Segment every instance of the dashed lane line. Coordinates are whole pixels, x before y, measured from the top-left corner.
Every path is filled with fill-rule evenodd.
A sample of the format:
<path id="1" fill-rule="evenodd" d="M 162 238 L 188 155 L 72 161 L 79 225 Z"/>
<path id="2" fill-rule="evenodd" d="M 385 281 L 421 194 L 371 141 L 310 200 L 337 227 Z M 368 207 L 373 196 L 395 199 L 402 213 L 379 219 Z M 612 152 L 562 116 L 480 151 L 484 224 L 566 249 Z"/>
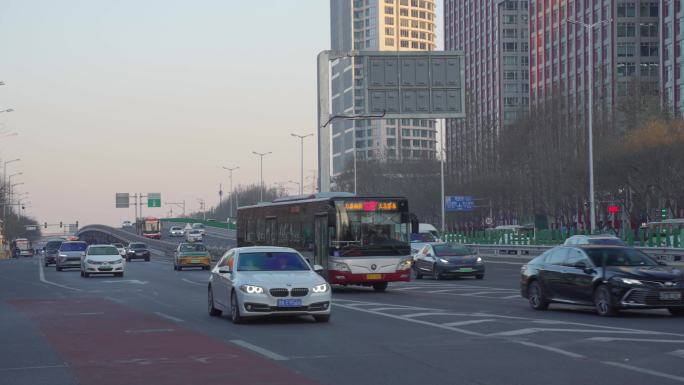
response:
<path id="1" fill-rule="evenodd" d="M 183 278 L 180 280 L 190 284 L 201 286 L 207 286 L 207 283 L 201 283 L 197 282 L 184 278 Z"/>
<path id="2" fill-rule="evenodd" d="M 637 372 L 654 376 L 669 379 L 677 382 L 684 383 L 684 377 L 674 375 L 657 371 L 625 364 L 616 362 L 604 361 L 602 363 L 620 368 Z"/>
<path id="3" fill-rule="evenodd" d="M 160 312 L 154 312 L 152 313 L 160 317 L 176 322 L 184 322 L 184 320 L 167 314 Z"/>
<path id="4" fill-rule="evenodd" d="M 267 358 L 277 361 L 285 361 L 290 359 L 286 357 L 274 352 L 256 345 L 250 343 L 243 340 L 231 340 L 232 343 L 239 346 L 261 355 Z"/>

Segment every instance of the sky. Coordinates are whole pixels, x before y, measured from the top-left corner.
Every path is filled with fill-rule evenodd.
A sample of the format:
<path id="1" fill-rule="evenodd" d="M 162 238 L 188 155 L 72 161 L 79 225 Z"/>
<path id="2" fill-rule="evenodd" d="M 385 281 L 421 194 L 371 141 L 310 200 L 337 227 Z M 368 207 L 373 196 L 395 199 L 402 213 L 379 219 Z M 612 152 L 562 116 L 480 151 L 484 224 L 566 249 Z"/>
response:
<path id="1" fill-rule="evenodd" d="M 163 202 L 186 202 L 187 212 L 199 210 L 198 199 L 204 199 L 208 208 L 218 203 L 219 183 L 227 193 L 230 178 L 222 166 L 241 167 L 233 173 L 233 185 L 259 183 L 259 158 L 251 152 L 273 152 L 264 158 L 264 184 L 269 185 L 299 179 L 300 142 L 289 133 L 307 134 L 316 132 L 316 54 L 330 47 L 329 0 L 117 0 L 0 0 L 0 82 L 0 111 L 10 107 L 16 111 L 0 114 L 0 160 L 22 159 L 8 165 L 7 174 L 24 173 L 11 179 L 18 192 L 28 192 L 28 213 L 40 222 L 119 225 L 121 221 L 134 219 L 134 209 L 115 209 L 115 194 L 160 192 Z M 316 137 L 305 140 L 304 169 L 307 176 L 316 171 Z M 167 216 L 171 207 L 176 215 L 181 209 L 165 204 L 159 209 L 144 208 L 143 215 Z M 441 1 L 438 1 L 438 35 L 441 35 Z M 14 133 L 18 136 L 2 137 L 2 133 Z M 293 194 L 297 186 L 287 184 Z"/>

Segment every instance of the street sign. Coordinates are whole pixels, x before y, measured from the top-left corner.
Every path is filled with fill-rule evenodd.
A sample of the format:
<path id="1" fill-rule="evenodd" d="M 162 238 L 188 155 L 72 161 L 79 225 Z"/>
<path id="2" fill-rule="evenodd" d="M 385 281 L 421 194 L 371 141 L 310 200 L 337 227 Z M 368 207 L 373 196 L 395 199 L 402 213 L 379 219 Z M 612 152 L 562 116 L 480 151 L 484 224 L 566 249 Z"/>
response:
<path id="1" fill-rule="evenodd" d="M 493 219 L 491 217 L 487 217 L 485 220 L 485 224 L 489 226 L 491 226 L 493 223 Z"/>
<path id="2" fill-rule="evenodd" d="M 447 212 L 466 211 L 472 211 L 475 206 L 474 201 L 472 196 L 445 196 L 445 208 Z"/>
<path id="3" fill-rule="evenodd" d="M 129 208 L 129 198 L 130 198 L 128 193 L 116 193 L 116 201 L 115 199 L 116 208 Z"/>
<path id="4" fill-rule="evenodd" d="M 148 193 L 147 196 L 147 207 L 150 208 L 161 207 L 161 194 L 159 193 Z"/>
<path id="5" fill-rule="evenodd" d="M 25 227 L 26 231 L 36 231 L 38 228 L 38 226 L 36 225 L 26 225 Z"/>
<path id="6" fill-rule="evenodd" d="M 384 118 L 418 118 L 422 119 L 437 118 L 465 118 L 464 99 L 464 88 L 463 55 L 458 52 L 442 52 L 438 51 L 424 52 L 374 52 L 362 51 L 356 55 L 363 58 L 364 81 L 360 94 L 364 95 L 365 105 L 361 115 L 380 115 Z"/>

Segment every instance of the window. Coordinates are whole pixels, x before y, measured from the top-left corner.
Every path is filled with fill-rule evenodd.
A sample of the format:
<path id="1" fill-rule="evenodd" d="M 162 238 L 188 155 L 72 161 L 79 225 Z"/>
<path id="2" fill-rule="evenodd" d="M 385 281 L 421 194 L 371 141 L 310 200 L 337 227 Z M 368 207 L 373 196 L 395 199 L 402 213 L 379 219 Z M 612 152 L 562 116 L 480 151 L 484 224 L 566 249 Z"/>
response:
<path id="1" fill-rule="evenodd" d="M 386 6 L 385 9 L 385 14 L 389 14 L 390 15 L 394 13 L 394 7 L 388 6 Z"/>
<path id="2" fill-rule="evenodd" d="M 632 37 L 636 36 L 636 27 L 634 23 L 618 23 L 617 26 L 617 36 L 620 37 Z"/>
<path id="3" fill-rule="evenodd" d="M 643 37 L 658 37 L 658 23 L 640 23 L 640 36 Z"/>
<path id="4" fill-rule="evenodd" d="M 560 249 L 553 250 L 548 256 L 546 260 L 547 265 L 548 264 L 555 265 L 563 265 L 565 262 L 567 258 L 568 249 L 564 248 L 558 248 Z"/>
<path id="5" fill-rule="evenodd" d="M 581 265 L 585 267 L 589 267 L 591 265 L 587 257 L 579 250 L 575 249 L 570 249 L 568 255 L 568 256 L 565 262 L 565 266 L 573 267 L 577 267 Z"/>
<path id="6" fill-rule="evenodd" d="M 620 57 L 631 57 L 635 56 L 635 43 L 625 42 L 621 42 L 617 43 L 617 56 Z"/>
<path id="7" fill-rule="evenodd" d="M 506 66 L 515 66 L 518 64 L 517 57 L 518 56 L 504 56 L 503 59 L 503 64 Z"/>
<path id="8" fill-rule="evenodd" d="M 387 138 L 386 141 L 388 147 L 392 147 L 396 146 L 396 139 L 392 138 Z"/>
<path id="9" fill-rule="evenodd" d="M 636 64 L 634 63 L 618 63 L 617 66 L 617 73 L 618 77 L 622 77 L 635 76 L 636 74 Z"/>
<path id="10" fill-rule="evenodd" d="M 517 52 L 518 46 L 517 48 L 517 43 L 511 42 L 504 42 L 503 45 L 503 51 L 506 52 Z"/>
<path id="11" fill-rule="evenodd" d="M 515 24 L 517 23 L 517 19 L 516 15 L 503 15 L 503 24 Z"/>
<path id="12" fill-rule="evenodd" d="M 658 12 L 659 8 L 657 2 L 644 2 L 640 4 L 640 16 L 645 17 L 658 17 Z"/>
<path id="13" fill-rule="evenodd" d="M 390 46 L 394 46 L 394 39 L 392 38 L 385 38 L 385 45 Z"/>
<path id="14" fill-rule="evenodd" d="M 617 7 L 617 16 L 620 17 L 635 17 L 636 15 L 636 7 L 634 3 L 632 2 L 628 2 L 624 3 L 619 3 Z"/>
<path id="15" fill-rule="evenodd" d="M 649 76 L 653 77 L 658 76 L 659 72 L 659 64 L 654 62 L 650 62 L 652 63 L 640 63 L 640 75 L 645 77 Z"/>
<path id="16" fill-rule="evenodd" d="M 517 106 L 518 99 L 514 97 L 505 97 L 504 100 L 504 105 L 508 107 L 512 107 Z"/>
<path id="17" fill-rule="evenodd" d="M 642 42 L 641 45 L 641 56 L 644 57 L 657 57 L 659 51 L 658 42 Z"/>

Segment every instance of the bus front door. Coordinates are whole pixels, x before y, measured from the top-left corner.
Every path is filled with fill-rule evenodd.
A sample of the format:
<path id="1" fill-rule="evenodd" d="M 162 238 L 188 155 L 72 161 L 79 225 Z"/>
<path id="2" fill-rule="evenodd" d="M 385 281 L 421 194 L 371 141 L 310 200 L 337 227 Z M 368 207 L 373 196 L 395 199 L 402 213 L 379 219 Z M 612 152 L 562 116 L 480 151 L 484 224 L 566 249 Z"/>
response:
<path id="1" fill-rule="evenodd" d="M 327 214 L 315 216 L 314 231 L 314 240 L 315 244 L 314 253 L 314 259 L 313 263 L 322 266 L 324 269 L 323 276 L 327 278 L 329 250 L 329 243 L 328 218 Z"/>

